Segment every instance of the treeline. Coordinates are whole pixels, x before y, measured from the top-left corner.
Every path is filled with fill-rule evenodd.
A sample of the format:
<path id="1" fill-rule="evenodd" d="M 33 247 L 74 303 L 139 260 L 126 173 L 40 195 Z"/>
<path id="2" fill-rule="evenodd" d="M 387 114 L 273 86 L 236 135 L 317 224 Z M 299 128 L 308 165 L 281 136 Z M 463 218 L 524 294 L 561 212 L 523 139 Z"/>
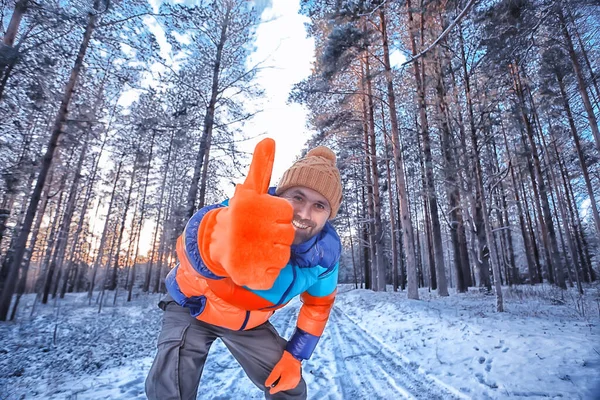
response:
<path id="1" fill-rule="evenodd" d="M 600 225 L 597 200 L 600 195 L 600 139 L 597 117 L 600 112 L 598 75 L 599 5 L 590 1 L 500 0 L 495 2 L 404 0 L 341 1 L 302 1 L 302 12 L 309 17 L 308 32 L 315 40 L 318 58 L 312 75 L 296 86 L 291 98 L 306 105 L 317 132 L 311 143 L 327 143 L 338 151 L 344 178 L 344 205 L 337 223 L 350 250 L 343 264 L 355 267 L 345 272 L 345 279 L 365 282 L 367 289 L 385 290 L 386 283 L 408 291 L 409 298 L 418 299 L 418 287 L 428 287 L 445 297 L 449 284 L 462 293 L 471 285 L 496 290 L 498 311 L 503 309 L 501 285 L 549 283 L 564 289 L 575 285 L 583 294 L 583 283 L 597 280 Z"/>
<path id="2" fill-rule="evenodd" d="M 102 292 L 106 290 L 126 290 L 130 301 L 134 287 L 147 292 L 162 292 L 165 275 L 175 262 L 175 242 L 192 213 L 206 202 L 224 198 L 219 188 L 241 174 L 243 167 L 236 145 L 246 137 L 240 129 L 253 112 L 244 106 L 261 92 L 252 82 L 259 68 L 248 63 L 260 14 L 245 0 L 197 1 L 194 6 L 164 4 L 154 9 L 148 2 L 139 0 L 66 2 L 20 0 L 0 3 L 3 38 L 0 51 L 0 320 L 12 319 L 22 294 L 34 291 L 42 304 L 73 291 Z M 141 247 L 150 250 L 143 258 Z"/>
<path id="3" fill-rule="evenodd" d="M 343 177 L 344 202 L 335 223 L 345 244 L 341 275 L 344 280 L 362 282 L 372 290 L 407 289 L 409 298 L 418 298 L 418 287 L 428 287 L 445 296 L 451 286 L 461 293 L 474 286 L 495 290 L 502 311 L 502 285 L 547 282 L 562 288 L 576 285 L 579 291 L 597 279 L 600 224 L 597 198 L 600 194 L 600 139 L 597 116 L 600 112 L 598 5 L 590 1 L 501 0 L 491 3 L 468 1 L 302 1 L 301 12 L 309 18 L 308 33 L 316 42 L 316 62 L 312 76 L 297 85 L 290 97 L 306 106 L 316 133 L 306 147 L 324 143 L 336 150 Z M 3 36 L 0 55 L 0 320 L 12 319 L 23 293 L 34 292 L 42 304 L 74 291 L 103 296 L 105 290 L 147 292 L 162 292 L 165 274 L 175 263 L 175 241 L 195 209 L 225 197 L 221 190 L 246 170 L 237 145 L 246 138 L 242 125 L 257 111 L 246 106 L 261 94 L 253 82 L 260 67 L 249 62 L 260 13 L 246 0 L 202 0 L 194 6 L 168 5 L 154 6 L 137 0 L 52 3 L 20 0 L 0 3 Z"/>

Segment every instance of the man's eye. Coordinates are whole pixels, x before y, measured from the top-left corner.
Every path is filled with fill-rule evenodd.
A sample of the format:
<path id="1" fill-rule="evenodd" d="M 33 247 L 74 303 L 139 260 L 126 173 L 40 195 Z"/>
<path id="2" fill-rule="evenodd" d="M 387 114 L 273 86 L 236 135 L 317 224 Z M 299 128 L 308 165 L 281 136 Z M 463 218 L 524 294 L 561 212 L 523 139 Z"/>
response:
<path id="1" fill-rule="evenodd" d="M 316 203 L 315 206 L 317 209 L 322 210 L 326 208 L 321 204 L 319 203 Z"/>
<path id="2" fill-rule="evenodd" d="M 302 201 L 303 200 L 301 196 L 294 196 L 294 198 L 293 196 L 294 200 L 298 201 Z"/>

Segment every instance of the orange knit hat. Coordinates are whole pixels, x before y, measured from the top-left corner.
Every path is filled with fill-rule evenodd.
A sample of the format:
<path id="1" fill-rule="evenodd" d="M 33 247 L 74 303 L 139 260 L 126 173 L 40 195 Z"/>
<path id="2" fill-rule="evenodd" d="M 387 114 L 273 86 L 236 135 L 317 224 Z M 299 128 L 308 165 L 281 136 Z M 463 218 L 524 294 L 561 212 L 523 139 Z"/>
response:
<path id="1" fill-rule="evenodd" d="M 342 188 L 340 174 L 336 164 L 336 156 L 328 147 L 320 146 L 309 151 L 306 156 L 293 164 L 289 169 L 285 171 L 276 190 L 276 194 L 279 195 L 289 188 L 296 186 L 301 186 L 309 188 L 318 192 L 327 199 L 331 208 L 331 213 L 328 219 L 333 219 L 336 215 L 339 209 L 342 198 Z"/>

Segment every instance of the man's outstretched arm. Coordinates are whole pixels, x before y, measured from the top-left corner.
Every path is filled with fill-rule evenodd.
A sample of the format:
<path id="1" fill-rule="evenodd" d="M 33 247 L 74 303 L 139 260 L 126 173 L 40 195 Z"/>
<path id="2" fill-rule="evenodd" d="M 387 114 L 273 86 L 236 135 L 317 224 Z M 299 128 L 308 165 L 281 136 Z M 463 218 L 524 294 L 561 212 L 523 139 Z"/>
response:
<path id="1" fill-rule="evenodd" d="M 334 268 L 330 271 L 300 296 L 302 303 L 298 318 L 296 330 L 290 339 L 281 359 L 270 374 L 265 383 L 266 387 L 271 387 L 270 394 L 295 388 L 301 380 L 301 362 L 311 356 L 324 330 L 335 300 L 339 266 L 337 263 Z"/>

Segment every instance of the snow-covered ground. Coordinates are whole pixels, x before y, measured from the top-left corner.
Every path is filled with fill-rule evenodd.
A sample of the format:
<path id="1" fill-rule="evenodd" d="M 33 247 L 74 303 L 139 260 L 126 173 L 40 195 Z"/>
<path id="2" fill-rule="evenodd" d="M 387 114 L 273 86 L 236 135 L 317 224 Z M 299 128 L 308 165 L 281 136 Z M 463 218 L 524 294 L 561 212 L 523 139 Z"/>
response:
<path id="1" fill-rule="evenodd" d="M 390 399 L 395 398 L 446 399 L 462 398 L 483 399 L 525 398 L 600 399 L 600 292 L 598 286 L 586 288 L 586 296 L 581 300 L 573 290 L 564 292 L 548 286 L 504 288 L 506 313 L 495 313 L 495 297 L 472 288 L 468 293 L 441 298 L 424 290 L 420 292 L 421 301 L 407 300 L 405 293 L 375 293 L 342 285 L 327 328 L 313 357 L 304 363 L 303 371 L 309 390 L 309 399 Z M 110 301 L 99 314 L 95 299 L 89 304 L 85 294 L 70 295 L 56 307 L 52 304 L 37 306 L 31 318 L 32 296 L 26 296 L 16 322 L 0 324 L 0 399 L 144 399 L 144 379 L 151 364 L 162 313 L 156 306 L 158 295 L 139 295 L 129 304 L 119 297 L 116 307 L 112 307 L 112 293 L 106 298 Z M 263 397 L 218 340 L 212 347 L 200 386 L 199 399 L 258 399 Z M 284 337 L 289 337 L 293 330 L 299 303 L 295 301 L 273 316 L 273 323 Z"/>

